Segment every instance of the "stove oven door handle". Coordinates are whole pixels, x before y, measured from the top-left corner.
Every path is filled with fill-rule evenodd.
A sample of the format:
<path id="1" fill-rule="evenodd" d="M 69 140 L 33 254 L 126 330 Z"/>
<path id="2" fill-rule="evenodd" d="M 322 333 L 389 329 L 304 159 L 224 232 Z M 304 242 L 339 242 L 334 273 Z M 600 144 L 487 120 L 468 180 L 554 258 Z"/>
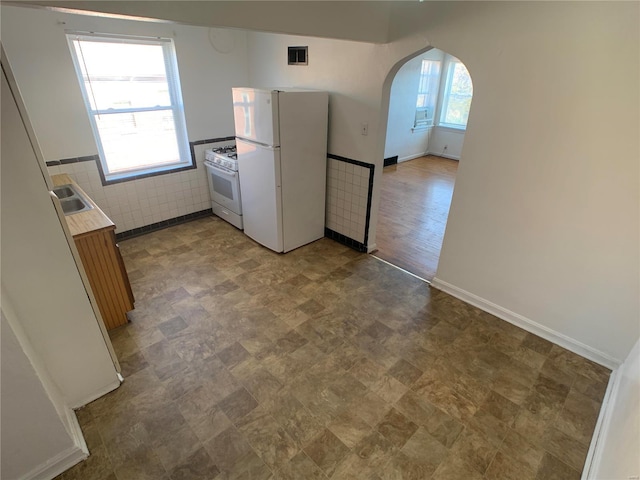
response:
<path id="1" fill-rule="evenodd" d="M 238 172 L 229 169 L 220 165 L 213 164 L 207 163 L 207 166 L 211 169 L 215 171 L 216 173 L 224 175 L 230 178 L 234 178 L 237 177 Z"/>

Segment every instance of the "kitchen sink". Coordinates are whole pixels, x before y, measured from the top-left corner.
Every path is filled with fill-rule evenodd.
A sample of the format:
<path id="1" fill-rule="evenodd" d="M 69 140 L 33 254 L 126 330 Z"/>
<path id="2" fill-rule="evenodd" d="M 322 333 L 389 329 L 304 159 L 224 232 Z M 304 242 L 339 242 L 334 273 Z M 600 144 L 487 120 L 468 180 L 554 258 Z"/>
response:
<path id="1" fill-rule="evenodd" d="M 60 199 L 66 198 L 74 195 L 75 191 L 71 188 L 67 186 L 62 185 L 64 186 L 55 187 L 53 190 L 57 197 Z"/>
<path id="2" fill-rule="evenodd" d="M 92 209 L 93 205 L 77 190 L 73 184 L 68 184 L 59 186 L 53 188 L 53 193 L 57 196 L 59 200 L 65 215 L 70 215 L 86 211 Z"/>
<path id="3" fill-rule="evenodd" d="M 63 211 L 65 215 L 69 215 L 75 213 L 79 213 L 79 212 L 88 210 L 92 207 L 86 204 L 78 198 L 68 198 L 61 200 L 61 204 Z"/>

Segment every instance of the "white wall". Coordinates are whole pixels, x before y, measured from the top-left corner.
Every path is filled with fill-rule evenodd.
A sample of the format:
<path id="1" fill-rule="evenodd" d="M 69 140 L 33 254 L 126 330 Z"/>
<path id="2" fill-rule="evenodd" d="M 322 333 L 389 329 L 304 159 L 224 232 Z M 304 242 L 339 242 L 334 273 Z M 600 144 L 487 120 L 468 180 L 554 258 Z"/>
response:
<path id="1" fill-rule="evenodd" d="M 378 108 L 379 75 L 371 72 L 371 66 L 375 63 L 379 46 L 356 42 L 250 32 L 249 37 L 249 64 L 250 86 L 303 87 L 324 90 L 330 92 L 328 152 L 333 154 L 370 162 L 376 145 L 375 136 L 379 129 Z M 309 66 L 287 66 L 287 47 L 293 45 L 308 45 Z M 360 132 L 362 123 L 368 123 L 370 135 L 364 137 Z"/>
<path id="2" fill-rule="evenodd" d="M 431 132 L 428 145 L 428 153 L 457 160 L 460 160 L 465 136 L 465 130 L 461 130 L 439 126 L 435 126 Z"/>
<path id="3" fill-rule="evenodd" d="M 62 226 L 48 192 L 46 183 L 16 104 L 4 75 L 2 75 L 1 110 L 1 153 L 2 161 L 1 192 L 1 253 L 3 309 L 5 300 L 10 302 L 22 329 L 47 369 L 48 373 L 63 397 L 65 404 L 71 407 L 78 407 L 116 388 L 119 384 L 115 369 L 100 330 Z"/>
<path id="4" fill-rule="evenodd" d="M 3 304 L 0 327 L 1 353 L 1 420 L 2 426 L 1 433 L 2 453 L 0 474 L 3 479 L 10 480 L 25 478 L 33 478 L 32 474 L 36 470 L 44 470 L 51 459 L 74 456 L 78 461 L 85 455 L 74 442 L 71 436 L 67 431 L 52 401 L 45 390 L 41 381 L 5 316 Z M 56 470 L 49 472 L 54 475 L 62 472 Z"/>
<path id="5" fill-rule="evenodd" d="M 42 10 L 1 5 L 2 41 L 13 68 L 46 161 L 51 161 L 97 154 L 97 150 L 66 40 L 65 30 L 88 31 L 174 38 L 182 88 L 189 141 L 234 136 L 231 88 L 247 81 L 246 36 L 244 32 L 177 25 L 119 20 L 58 13 Z M 205 145 L 196 148 L 198 169 L 102 187 L 95 162 L 86 162 L 50 167 L 50 174 L 69 173 L 117 225 L 117 231 L 124 231 L 205 209 L 211 207 L 206 177 L 202 164 Z"/>
<path id="6" fill-rule="evenodd" d="M 640 474 L 640 414 L 640 340 L 638 340 L 623 364 L 617 373 L 620 377 L 618 388 L 611 405 L 606 408 L 611 411 L 612 416 L 601 440 L 602 445 L 598 447 L 599 453 L 597 457 L 598 467 L 590 478 L 601 480 L 638 478 Z"/>
<path id="7" fill-rule="evenodd" d="M 433 49 L 410 60 L 399 69 L 393 80 L 390 94 L 384 158 L 392 157 L 397 155 L 399 162 L 411 159 L 426 154 L 430 149 L 430 134 L 432 134 L 432 126 L 414 129 L 417 95 L 419 87 L 422 60 L 438 60 L 442 62 L 445 53 L 437 49 Z"/>

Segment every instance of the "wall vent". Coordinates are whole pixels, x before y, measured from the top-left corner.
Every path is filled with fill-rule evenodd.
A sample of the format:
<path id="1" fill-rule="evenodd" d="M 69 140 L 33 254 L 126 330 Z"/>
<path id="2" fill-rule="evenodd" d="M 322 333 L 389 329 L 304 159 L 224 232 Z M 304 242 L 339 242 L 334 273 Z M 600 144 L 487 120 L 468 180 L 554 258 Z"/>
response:
<path id="1" fill-rule="evenodd" d="M 308 46 L 289 46 L 288 49 L 288 65 L 308 65 Z"/>

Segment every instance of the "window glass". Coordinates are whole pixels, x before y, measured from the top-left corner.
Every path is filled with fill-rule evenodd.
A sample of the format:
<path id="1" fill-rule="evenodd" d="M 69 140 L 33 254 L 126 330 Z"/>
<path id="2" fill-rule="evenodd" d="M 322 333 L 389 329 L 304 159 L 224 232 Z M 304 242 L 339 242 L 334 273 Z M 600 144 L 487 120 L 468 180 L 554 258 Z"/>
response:
<path id="1" fill-rule="evenodd" d="M 98 146 L 105 180 L 120 180 L 127 177 L 155 173 L 193 166 L 189 152 L 173 42 L 169 39 L 149 39 L 81 34 L 68 34 L 72 54 Z"/>
<path id="2" fill-rule="evenodd" d="M 456 60 L 449 64 L 441 117 L 440 122 L 442 124 L 461 127 L 466 127 L 468 119 L 473 93 L 473 88 L 471 79 L 468 71 L 462 63 Z"/>
<path id="3" fill-rule="evenodd" d="M 159 111 L 143 111 L 128 113 L 119 113 L 96 115 L 95 122 L 100 135 L 103 153 L 108 163 L 109 173 L 119 173 L 157 166 L 175 164 L 180 157 L 176 140 L 175 123 L 171 110 L 161 110 Z"/>

